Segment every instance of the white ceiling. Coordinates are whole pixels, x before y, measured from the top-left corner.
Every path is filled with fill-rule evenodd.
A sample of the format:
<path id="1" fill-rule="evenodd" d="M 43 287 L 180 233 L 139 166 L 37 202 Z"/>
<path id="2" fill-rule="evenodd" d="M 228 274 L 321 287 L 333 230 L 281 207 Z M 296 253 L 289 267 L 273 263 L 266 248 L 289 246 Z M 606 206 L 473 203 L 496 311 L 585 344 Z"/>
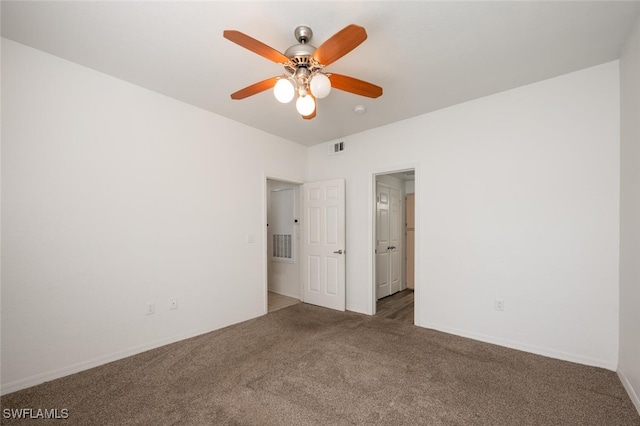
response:
<path id="1" fill-rule="evenodd" d="M 303 2 L 196 2 L 186 1 L 168 2 L 2 1 L 2 36 L 282 137 L 309 146 L 394 122 L 483 96 L 616 59 L 640 12 L 640 1 L 611 2 L 581 1 L 441 2 L 359 1 Z M 308 121 L 300 118 L 293 104 L 279 104 L 268 91 L 240 101 L 231 100 L 229 94 L 255 82 L 282 74 L 282 67 L 222 38 L 224 29 L 239 30 L 282 52 L 296 42 L 292 32 L 297 25 L 307 25 L 315 32 L 310 44 L 317 46 L 351 22 L 365 27 L 369 38 L 355 50 L 324 69 L 371 82 L 384 88 L 383 97 L 371 99 L 335 90 L 326 98 L 319 101 L 317 117 Z M 355 105 L 365 105 L 368 113 L 357 116 L 352 110 Z"/>

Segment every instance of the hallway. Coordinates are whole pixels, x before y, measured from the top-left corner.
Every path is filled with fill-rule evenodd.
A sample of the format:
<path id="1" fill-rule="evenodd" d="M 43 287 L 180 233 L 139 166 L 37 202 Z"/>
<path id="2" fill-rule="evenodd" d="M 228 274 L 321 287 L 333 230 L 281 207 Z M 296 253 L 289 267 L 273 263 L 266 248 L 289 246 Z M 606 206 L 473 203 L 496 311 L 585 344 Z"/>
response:
<path id="1" fill-rule="evenodd" d="M 410 324 L 414 324 L 414 291 L 410 289 L 406 289 L 389 296 L 381 299 L 377 301 L 376 310 L 376 316 L 399 321 Z"/>

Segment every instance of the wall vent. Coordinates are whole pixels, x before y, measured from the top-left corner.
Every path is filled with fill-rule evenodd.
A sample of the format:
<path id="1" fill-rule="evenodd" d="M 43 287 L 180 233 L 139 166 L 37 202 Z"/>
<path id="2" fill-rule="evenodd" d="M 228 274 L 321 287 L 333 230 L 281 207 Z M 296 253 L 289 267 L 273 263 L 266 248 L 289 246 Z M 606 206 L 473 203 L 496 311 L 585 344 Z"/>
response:
<path id="1" fill-rule="evenodd" d="M 272 243 L 273 243 L 272 251 L 274 259 L 284 259 L 288 260 L 293 258 L 292 235 L 280 234 L 274 234 L 272 238 L 273 239 Z"/>
<path id="2" fill-rule="evenodd" d="M 329 150 L 328 155 L 333 155 L 338 153 L 344 151 L 345 146 L 345 142 L 344 141 L 340 141 L 338 142 L 334 142 L 329 144 Z"/>

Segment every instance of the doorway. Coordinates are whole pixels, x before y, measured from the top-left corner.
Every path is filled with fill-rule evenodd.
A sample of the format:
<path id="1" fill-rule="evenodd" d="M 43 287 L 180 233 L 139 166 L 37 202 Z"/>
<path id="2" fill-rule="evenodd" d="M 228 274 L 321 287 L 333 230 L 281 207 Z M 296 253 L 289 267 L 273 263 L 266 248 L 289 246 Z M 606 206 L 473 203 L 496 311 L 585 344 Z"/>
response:
<path id="1" fill-rule="evenodd" d="M 266 228 L 267 290 L 267 312 L 271 312 L 301 302 L 300 267 L 300 233 L 299 229 L 300 199 L 300 184 L 266 178 Z"/>
<path id="2" fill-rule="evenodd" d="M 373 181 L 374 187 L 373 207 L 374 217 L 372 228 L 372 234 L 374 239 L 373 268 L 373 311 L 375 315 L 412 324 L 417 323 L 415 266 L 415 216 L 415 168 L 376 174 Z"/>
<path id="3" fill-rule="evenodd" d="M 280 303 L 275 299 L 290 298 L 291 303 L 303 302 L 333 309 L 344 311 L 346 307 L 346 241 L 345 180 L 341 178 L 305 183 L 291 182 L 265 177 L 264 184 L 265 203 L 264 214 L 264 246 L 265 260 L 264 265 L 265 313 L 275 309 Z"/>

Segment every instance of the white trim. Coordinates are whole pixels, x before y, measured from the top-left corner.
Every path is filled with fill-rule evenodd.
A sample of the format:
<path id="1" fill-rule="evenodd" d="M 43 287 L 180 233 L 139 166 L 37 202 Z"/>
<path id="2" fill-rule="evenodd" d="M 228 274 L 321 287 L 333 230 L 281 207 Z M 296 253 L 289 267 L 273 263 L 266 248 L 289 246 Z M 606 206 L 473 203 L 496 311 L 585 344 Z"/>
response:
<path id="1" fill-rule="evenodd" d="M 4 395 L 41 384 L 45 382 L 57 379 L 97 367 L 101 366 L 105 364 L 123 359 L 157 348 L 218 330 L 233 325 L 259 317 L 263 315 L 262 312 L 242 320 L 220 325 L 215 327 L 196 330 L 150 342 L 103 356 L 80 362 L 25 378 L 1 385 L 0 395 Z"/>
<path id="2" fill-rule="evenodd" d="M 552 358 L 590 366 L 598 367 L 613 371 L 616 371 L 616 362 L 586 357 L 577 354 L 565 352 L 509 340 L 477 333 L 462 330 L 436 324 L 426 323 L 423 327 L 451 334 L 505 347 Z"/>
<path id="3" fill-rule="evenodd" d="M 627 392 L 636 409 L 640 416 L 640 399 L 638 395 L 633 388 L 631 384 L 627 378 L 624 372 L 618 367 L 617 372 L 619 378 L 623 386 Z"/>
<path id="4" fill-rule="evenodd" d="M 359 314 L 370 315 L 366 308 L 360 307 L 349 306 L 346 310 L 350 312 L 358 313 Z"/>

